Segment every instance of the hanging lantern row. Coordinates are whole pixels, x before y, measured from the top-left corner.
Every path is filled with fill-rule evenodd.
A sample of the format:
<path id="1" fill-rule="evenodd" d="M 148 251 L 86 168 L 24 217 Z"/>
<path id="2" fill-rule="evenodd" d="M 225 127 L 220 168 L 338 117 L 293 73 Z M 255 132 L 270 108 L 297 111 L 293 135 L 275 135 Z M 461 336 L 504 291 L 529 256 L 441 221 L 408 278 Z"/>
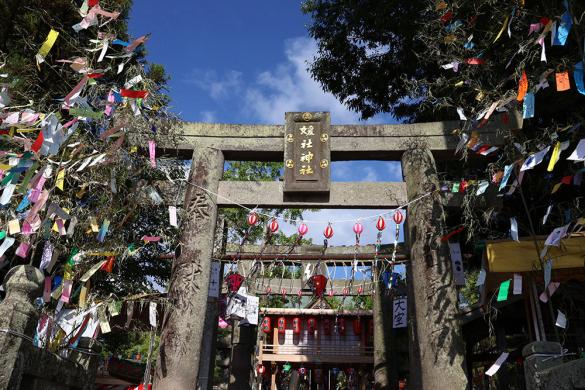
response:
<path id="1" fill-rule="evenodd" d="M 255 226 L 259 220 L 258 215 L 254 210 L 247 215 L 247 222 L 250 227 Z M 402 224 L 404 217 L 400 210 L 394 210 L 393 221 L 398 225 Z M 327 239 L 332 239 L 334 231 L 330 222 L 323 232 L 324 237 Z M 276 218 L 273 218 L 269 225 L 269 229 L 272 234 L 276 233 L 279 229 L 279 225 Z M 364 227 L 362 223 L 356 222 L 353 227 L 354 232 L 358 238 L 362 234 Z M 377 221 L 376 226 L 377 230 L 381 232 L 385 229 L 386 225 L 384 218 L 380 216 Z M 302 238 L 308 231 L 308 227 L 305 223 L 301 223 L 297 229 L 298 233 Z"/>
<path id="2" fill-rule="evenodd" d="M 315 296 L 320 297 L 325 293 L 326 285 L 328 279 L 322 275 L 313 275 L 318 278 L 316 278 L 311 281 L 312 285 L 312 290 Z M 347 287 L 344 287 L 341 292 L 341 295 L 348 296 L 351 290 Z M 364 293 L 364 289 L 363 286 L 357 286 L 357 295 L 360 295 Z M 283 297 L 289 294 L 287 288 L 281 288 L 280 292 Z M 272 294 L 272 289 L 269 285 L 265 289 L 265 294 L 268 295 Z M 330 289 L 327 293 L 328 297 L 332 297 L 336 295 L 334 290 Z M 303 296 L 303 290 L 299 289 L 296 294 L 299 298 Z M 231 287 L 229 292 L 238 292 L 235 287 L 233 291 Z"/>
<path id="3" fill-rule="evenodd" d="M 261 331 L 266 334 L 270 334 L 272 330 L 272 323 L 270 317 L 264 317 L 261 324 Z M 301 334 L 302 330 L 302 319 L 298 317 L 294 317 L 292 320 L 292 328 L 293 334 Z M 322 320 L 322 327 L 324 335 L 331 335 L 332 331 L 332 321 L 329 317 Z M 346 329 L 344 318 L 338 318 L 335 323 L 334 326 L 338 334 L 345 335 Z M 353 329 L 354 335 L 360 335 L 362 332 L 362 321 L 359 317 L 353 319 Z M 279 317 L 277 321 L 278 334 L 285 334 L 287 322 L 285 317 Z M 317 329 L 317 320 L 312 317 L 307 319 L 307 328 L 310 334 L 314 334 Z M 374 331 L 373 319 L 368 320 L 368 335 L 372 336 Z"/>

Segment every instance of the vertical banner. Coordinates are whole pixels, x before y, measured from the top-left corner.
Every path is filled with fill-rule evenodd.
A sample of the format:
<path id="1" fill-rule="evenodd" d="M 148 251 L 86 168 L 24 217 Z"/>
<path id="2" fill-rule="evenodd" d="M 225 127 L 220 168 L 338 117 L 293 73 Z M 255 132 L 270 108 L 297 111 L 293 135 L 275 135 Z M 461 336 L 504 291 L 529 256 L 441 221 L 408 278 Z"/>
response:
<path id="1" fill-rule="evenodd" d="M 220 272 L 221 266 L 219 262 L 211 262 L 211 274 L 208 293 L 208 296 L 216 298 L 219 297 L 220 283 Z"/>
<path id="2" fill-rule="evenodd" d="M 460 244 L 457 242 L 453 243 L 449 243 L 450 255 L 452 263 L 453 275 L 454 284 L 460 286 L 465 286 L 465 274 L 463 268 L 462 258 Z"/>
<path id="3" fill-rule="evenodd" d="M 403 296 L 401 297 L 396 297 L 393 302 L 393 328 L 403 328 L 407 326 L 407 297 Z"/>

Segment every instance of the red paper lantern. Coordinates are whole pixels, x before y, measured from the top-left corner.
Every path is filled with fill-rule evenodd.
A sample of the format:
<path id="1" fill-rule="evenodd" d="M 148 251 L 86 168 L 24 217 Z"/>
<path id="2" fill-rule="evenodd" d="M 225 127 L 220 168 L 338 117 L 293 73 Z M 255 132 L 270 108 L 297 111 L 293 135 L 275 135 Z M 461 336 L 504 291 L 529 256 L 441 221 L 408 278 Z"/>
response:
<path id="1" fill-rule="evenodd" d="M 280 317 L 278 320 L 277 325 L 278 323 L 278 333 L 281 334 L 285 334 L 286 326 L 286 321 L 285 317 Z"/>
<path id="2" fill-rule="evenodd" d="M 349 294 L 349 288 L 345 287 L 343 290 L 343 295 L 346 296 Z"/>
<path id="3" fill-rule="evenodd" d="M 247 219 L 247 223 L 251 226 L 255 226 L 258 221 L 258 215 L 254 212 L 253 211 L 249 213 Z"/>
<path id="4" fill-rule="evenodd" d="M 271 287 L 266 287 L 265 291 L 267 295 L 271 294 L 272 291 Z"/>
<path id="5" fill-rule="evenodd" d="M 357 318 L 353 320 L 353 326 L 354 334 L 356 335 L 360 335 L 362 330 L 362 327 L 360 318 Z"/>
<path id="6" fill-rule="evenodd" d="M 306 368 L 302 367 L 300 369 L 299 367 L 299 371 L 298 369 L 300 375 L 305 375 L 306 373 Z"/>
<path id="7" fill-rule="evenodd" d="M 396 209 L 394 213 L 393 218 L 394 222 L 399 225 L 400 224 L 403 222 L 404 218 L 403 214 L 401 213 L 399 209 Z"/>
<path id="8" fill-rule="evenodd" d="M 269 317 L 264 317 L 264 318 L 261 325 L 261 329 L 263 333 L 269 334 L 271 330 L 271 318 Z"/>
<path id="9" fill-rule="evenodd" d="M 285 297 L 287 293 L 287 289 L 286 288 L 282 288 L 281 290 L 281 294 L 284 298 Z"/>
<path id="10" fill-rule="evenodd" d="M 303 290 L 299 289 L 297 294 L 300 299 L 302 296 L 302 291 Z"/>
<path id="11" fill-rule="evenodd" d="M 323 331 L 325 335 L 331 335 L 331 320 L 327 318 L 323 320 Z"/>
<path id="12" fill-rule="evenodd" d="M 343 318 L 339 318 L 338 321 L 338 333 L 341 335 L 345 335 L 345 319 Z"/>
<path id="13" fill-rule="evenodd" d="M 293 317 L 292 323 L 293 333 L 296 334 L 300 334 L 301 332 L 301 319 L 297 317 L 295 317 L 294 319 Z"/>
<path id="14" fill-rule="evenodd" d="M 300 236 L 304 236 L 308 231 L 308 228 L 306 224 L 302 223 L 298 228 L 298 232 Z"/>
<path id="15" fill-rule="evenodd" d="M 311 283 L 313 291 L 316 296 L 322 296 L 324 292 L 326 287 L 327 279 L 324 275 L 313 275 L 310 280 L 311 280 Z"/>
<path id="16" fill-rule="evenodd" d="M 363 293 L 363 287 L 361 286 L 359 286 L 357 291 L 359 296 L 360 295 Z"/>
<path id="17" fill-rule="evenodd" d="M 329 290 L 328 293 L 329 297 L 333 297 L 334 295 L 334 294 L 333 290 Z"/>
<path id="18" fill-rule="evenodd" d="M 311 317 L 311 318 L 308 319 L 307 322 L 308 329 L 310 333 L 314 333 L 316 329 L 316 319 Z"/>
<path id="19" fill-rule="evenodd" d="M 257 370 L 257 372 L 261 375 L 263 375 L 265 372 L 265 367 L 262 365 L 258 365 Z"/>
<path id="20" fill-rule="evenodd" d="M 271 224 L 270 222 L 269 228 L 271 233 L 276 233 L 278 231 L 279 227 L 279 225 L 276 219 L 272 219 Z"/>
<path id="21" fill-rule="evenodd" d="M 377 224 L 376 222 L 376 227 L 379 231 L 383 231 L 385 228 L 385 221 L 383 217 L 381 215 L 378 219 Z"/>
<path id="22" fill-rule="evenodd" d="M 333 237 L 334 232 L 332 227 L 330 223 L 325 229 L 323 233 L 326 239 L 329 239 Z"/>
<path id="23" fill-rule="evenodd" d="M 363 225 L 360 223 L 358 222 L 354 224 L 353 229 L 354 233 L 359 236 L 363 231 Z"/>

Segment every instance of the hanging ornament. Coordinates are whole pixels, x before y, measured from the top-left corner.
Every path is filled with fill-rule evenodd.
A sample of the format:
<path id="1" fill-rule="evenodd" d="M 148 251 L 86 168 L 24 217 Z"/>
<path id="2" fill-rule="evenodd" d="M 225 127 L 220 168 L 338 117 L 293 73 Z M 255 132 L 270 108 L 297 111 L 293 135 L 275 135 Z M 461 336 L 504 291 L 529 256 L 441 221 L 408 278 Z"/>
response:
<path id="1" fill-rule="evenodd" d="M 322 296 L 325 290 L 327 281 L 327 277 L 326 276 L 317 274 L 319 275 L 313 275 L 310 280 L 310 284 L 314 293 L 315 296 L 320 297 Z"/>
<path id="2" fill-rule="evenodd" d="M 404 217 L 402 213 L 401 213 L 399 209 L 396 209 L 394 213 L 393 218 L 394 222 L 398 225 L 402 223 L 404 219 Z"/>
<path id="3" fill-rule="evenodd" d="M 267 295 L 270 295 L 272 291 L 271 287 L 266 287 L 265 291 Z"/>
<path id="4" fill-rule="evenodd" d="M 263 375 L 265 373 L 265 369 L 264 365 L 258 365 L 257 372 L 258 370 L 258 374 Z"/>
<path id="5" fill-rule="evenodd" d="M 302 296 L 302 291 L 300 288 L 297 293 L 298 297 L 301 298 Z"/>
<path id="6" fill-rule="evenodd" d="M 361 286 L 359 286 L 357 291 L 359 296 L 360 295 L 363 293 L 363 287 Z"/>
<path id="7" fill-rule="evenodd" d="M 383 217 L 381 215 L 378 219 L 377 224 L 376 222 L 376 227 L 379 231 L 383 231 L 385 228 L 385 221 Z"/>
<path id="8" fill-rule="evenodd" d="M 308 228 L 306 224 L 302 223 L 298 228 L 298 232 L 301 237 L 305 235 L 308 231 Z"/>
<path id="9" fill-rule="evenodd" d="M 257 213 L 253 211 L 249 213 L 247 218 L 247 222 L 249 226 L 255 226 L 258 221 L 258 215 L 256 214 Z"/>
<path id="10" fill-rule="evenodd" d="M 343 295 L 346 296 L 349 294 L 349 290 L 346 286 L 343 290 Z"/>
<path id="11" fill-rule="evenodd" d="M 279 228 L 279 225 L 276 219 L 273 218 L 269 226 L 270 232 L 273 234 L 277 232 Z"/>
<path id="12" fill-rule="evenodd" d="M 334 233 L 333 229 L 331 225 L 332 224 L 328 224 L 328 225 L 325 229 L 323 233 L 326 239 L 331 239 Z"/>
<path id="13" fill-rule="evenodd" d="M 287 293 L 287 289 L 286 288 L 282 288 L 281 290 L 281 294 L 283 297 L 284 298 L 285 298 Z"/>
<path id="14" fill-rule="evenodd" d="M 333 290 L 329 290 L 328 293 L 329 297 L 333 297 L 334 295 L 334 294 Z"/>
<path id="15" fill-rule="evenodd" d="M 363 225 L 360 223 L 358 222 L 354 224 L 353 229 L 353 230 L 356 235 L 356 236 L 360 236 L 363 231 Z"/>

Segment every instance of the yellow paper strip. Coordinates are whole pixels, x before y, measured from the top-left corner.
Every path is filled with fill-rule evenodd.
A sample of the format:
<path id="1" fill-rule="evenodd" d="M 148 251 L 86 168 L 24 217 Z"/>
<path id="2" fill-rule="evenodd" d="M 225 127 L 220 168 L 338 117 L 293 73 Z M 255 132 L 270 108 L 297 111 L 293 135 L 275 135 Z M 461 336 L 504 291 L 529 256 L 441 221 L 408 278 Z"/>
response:
<path id="1" fill-rule="evenodd" d="M 79 299 L 79 307 L 83 310 L 86 306 L 87 297 L 90 286 L 90 281 L 88 280 L 83 286 L 81 289 Z"/>
<path id="2" fill-rule="evenodd" d="M 511 17 L 507 16 L 503 24 L 501 29 L 493 42 L 493 43 L 497 42 L 505 30 L 508 24 L 509 18 Z"/>
<path id="3" fill-rule="evenodd" d="M 37 62 L 40 63 L 44 62 L 45 57 L 47 56 L 54 44 L 59 34 L 59 32 L 52 29 L 51 29 L 46 39 L 39 50 L 36 57 L 37 58 Z"/>
<path id="4" fill-rule="evenodd" d="M 58 172 L 55 184 L 55 187 L 62 191 L 64 190 L 64 185 L 65 169 L 63 169 Z"/>
<path id="5" fill-rule="evenodd" d="M 548 172 L 552 172 L 555 166 L 559 159 L 561 150 L 561 144 L 560 142 L 556 142 L 548 165 L 547 170 Z"/>
<path id="6" fill-rule="evenodd" d="M 9 234 L 12 235 L 13 235 L 21 232 L 19 221 L 16 219 L 9 221 L 8 226 Z"/>

